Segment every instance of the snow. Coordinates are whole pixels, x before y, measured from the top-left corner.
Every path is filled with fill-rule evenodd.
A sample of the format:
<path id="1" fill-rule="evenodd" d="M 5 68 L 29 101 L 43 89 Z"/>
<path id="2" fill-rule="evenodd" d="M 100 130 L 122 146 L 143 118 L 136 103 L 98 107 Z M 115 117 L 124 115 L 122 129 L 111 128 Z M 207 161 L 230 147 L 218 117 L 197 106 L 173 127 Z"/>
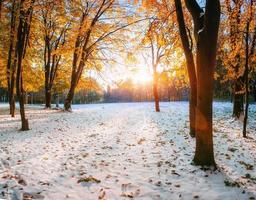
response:
<path id="1" fill-rule="evenodd" d="M 235 120 L 231 117 L 232 103 L 214 103 L 214 140 L 215 158 L 220 170 L 205 169 L 192 165 L 191 161 L 194 155 L 195 139 L 188 137 L 188 102 L 172 102 L 170 103 L 161 103 L 161 113 L 154 113 L 154 103 L 126 103 L 108 104 L 74 105 L 71 113 L 58 110 L 46 110 L 39 106 L 28 106 L 27 115 L 29 119 L 31 130 L 24 132 L 18 131 L 20 124 L 19 117 L 13 118 L 9 117 L 6 106 L 0 105 L 0 199 L 56 199 L 84 199 L 88 200 L 105 199 L 168 199 L 228 199 L 232 200 L 241 199 L 255 199 L 256 195 L 256 105 L 250 105 L 248 134 L 251 138 L 246 139 L 242 138 L 242 122 Z M 235 186 L 226 186 L 224 182 Z"/>

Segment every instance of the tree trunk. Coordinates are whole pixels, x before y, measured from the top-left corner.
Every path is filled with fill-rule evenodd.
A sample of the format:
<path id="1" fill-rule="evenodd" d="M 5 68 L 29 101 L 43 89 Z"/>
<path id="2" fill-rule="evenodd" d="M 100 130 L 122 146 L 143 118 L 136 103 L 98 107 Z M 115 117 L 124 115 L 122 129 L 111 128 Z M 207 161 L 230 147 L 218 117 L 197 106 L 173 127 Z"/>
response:
<path id="1" fill-rule="evenodd" d="M 196 118 L 196 149 L 194 159 L 194 164 L 199 165 L 215 166 L 213 146 L 212 119 L 212 111 L 214 70 L 215 66 L 216 58 L 217 42 L 219 25 L 220 17 L 220 4 L 219 0 L 206 0 L 205 12 L 201 9 L 196 0 L 186 0 L 185 2 L 187 7 L 193 18 L 194 24 L 194 30 L 195 38 L 197 42 L 196 62 L 197 84 L 197 95 Z"/>
<path id="2" fill-rule="evenodd" d="M 15 0 L 12 1 L 11 19 L 10 38 L 10 42 L 8 54 L 7 69 L 7 79 L 8 93 L 9 99 L 10 114 L 13 118 L 15 115 L 15 104 L 14 89 L 15 81 L 16 65 L 17 61 L 15 58 L 12 64 L 12 62 L 14 55 L 13 56 L 14 50 L 14 46 L 16 27 L 16 4 Z"/>
<path id="3" fill-rule="evenodd" d="M 233 105 L 233 117 L 237 118 L 238 119 L 239 119 L 241 114 L 243 113 L 244 109 L 243 105 L 244 101 L 244 94 L 241 93 L 242 87 L 240 83 L 238 82 L 240 81 L 236 81 L 234 88 Z"/>
<path id="4" fill-rule="evenodd" d="M 155 110 L 156 112 L 160 112 L 159 100 L 158 87 L 158 82 L 157 73 L 158 72 L 154 71 L 153 86 L 154 101 L 155 103 Z"/>
<path id="5" fill-rule="evenodd" d="M 46 89 L 45 94 L 45 108 L 51 108 L 51 95 L 52 97 L 51 90 L 50 89 Z"/>
<path id="6" fill-rule="evenodd" d="M 192 41 L 191 39 L 191 44 L 190 46 L 188 36 L 186 31 L 186 27 L 183 14 L 181 2 L 180 0 L 175 0 L 176 13 L 179 27 L 179 31 L 186 60 L 187 69 L 189 76 L 190 93 L 189 100 L 189 113 L 190 129 L 190 133 L 191 137 L 195 137 L 196 133 L 195 127 L 196 119 L 196 115 L 197 95 L 197 80 L 196 76 L 195 65 L 192 50 Z"/>
<path id="7" fill-rule="evenodd" d="M 233 69 L 235 74 L 239 74 L 239 68 L 240 70 L 242 66 L 241 64 L 242 60 L 242 56 L 240 52 L 236 52 L 237 46 L 240 41 L 242 41 L 241 33 L 239 28 L 241 24 L 242 20 L 241 19 L 241 15 L 242 1 L 227 1 L 227 7 L 229 12 L 230 24 L 230 40 L 231 54 L 233 51 L 237 53 L 235 53 L 233 59 L 230 64 Z M 243 77 L 239 75 L 234 81 L 233 84 L 233 117 L 239 119 L 241 114 L 242 114 L 244 109 L 243 108 L 244 99 L 243 88 L 244 82 Z M 233 7 L 231 7 L 231 3 L 233 3 Z"/>
<path id="8" fill-rule="evenodd" d="M 11 117 L 15 117 L 15 98 L 13 94 L 11 94 L 9 98 L 12 98 L 8 101 L 10 101 L 9 105 L 10 107 L 10 111 Z"/>
<path id="9" fill-rule="evenodd" d="M 248 116 L 249 102 L 249 59 L 250 55 L 253 55 L 254 49 L 255 41 L 252 42 L 252 48 L 249 56 L 249 37 L 250 25 L 252 18 L 252 14 L 253 0 L 251 0 L 250 5 L 250 16 L 248 20 L 247 19 L 246 28 L 245 45 L 245 70 L 244 74 L 245 82 L 245 104 L 246 102 L 245 109 L 243 127 L 243 137 L 246 138 L 247 136 L 247 132 L 246 134 Z M 254 40 L 255 38 L 256 32 L 254 36 Z"/>
<path id="10" fill-rule="evenodd" d="M 12 117 L 15 117 L 15 97 L 14 93 L 15 83 L 15 76 L 16 66 L 17 60 L 16 57 L 13 65 L 13 69 L 11 74 L 10 87 L 9 93 L 10 109 L 10 113 Z"/>
<path id="11" fill-rule="evenodd" d="M 190 128 L 190 135 L 191 137 L 195 137 L 196 133 L 196 114 L 197 98 L 197 85 L 192 83 L 190 83 L 190 88 L 189 105 L 189 112 Z"/>
<path id="12" fill-rule="evenodd" d="M 64 109 L 67 111 L 71 111 L 71 106 L 73 98 L 74 97 L 76 84 L 73 82 L 72 82 L 67 96 L 64 103 Z"/>
<path id="13" fill-rule="evenodd" d="M 206 53 L 204 55 L 202 50 L 199 54 L 199 58 L 197 69 L 198 69 L 197 84 L 198 82 L 197 93 L 196 126 L 196 148 L 194 160 L 195 164 L 200 165 L 215 165 L 213 149 L 212 121 L 212 111 L 213 89 L 213 75 L 210 62 L 212 62 L 208 60 Z"/>
<path id="14" fill-rule="evenodd" d="M 25 10 L 24 5 L 24 0 L 20 1 L 19 9 L 20 13 L 19 20 L 19 24 L 17 34 L 17 41 L 15 55 L 15 59 L 17 59 L 17 67 L 16 86 L 16 90 L 19 101 L 22 126 L 21 130 L 24 131 L 29 130 L 28 118 L 27 120 L 25 114 L 25 109 L 24 105 L 25 101 L 25 92 L 23 88 L 23 67 L 22 62 L 25 57 L 26 49 L 28 42 L 30 28 L 30 24 L 32 19 L 32 15 L 34 0 L 31 1 L 30 7 Z"/>

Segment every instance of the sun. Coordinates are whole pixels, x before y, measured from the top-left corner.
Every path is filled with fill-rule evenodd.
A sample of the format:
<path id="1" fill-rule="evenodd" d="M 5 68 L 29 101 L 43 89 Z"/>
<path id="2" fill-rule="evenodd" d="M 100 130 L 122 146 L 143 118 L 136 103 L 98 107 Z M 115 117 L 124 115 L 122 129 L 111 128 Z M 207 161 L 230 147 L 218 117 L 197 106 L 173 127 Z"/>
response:
<path id="1" fill-rule="evenodd" d="M 131 76 L 133 82 L 136 84 L 146 84 L 151 82 L 152 80 L 152 75 L 149 70 L 143 69 L 139 69 L 141 70 L 137 70 L 136 72 L 133 72 L 132 77 Z"/>

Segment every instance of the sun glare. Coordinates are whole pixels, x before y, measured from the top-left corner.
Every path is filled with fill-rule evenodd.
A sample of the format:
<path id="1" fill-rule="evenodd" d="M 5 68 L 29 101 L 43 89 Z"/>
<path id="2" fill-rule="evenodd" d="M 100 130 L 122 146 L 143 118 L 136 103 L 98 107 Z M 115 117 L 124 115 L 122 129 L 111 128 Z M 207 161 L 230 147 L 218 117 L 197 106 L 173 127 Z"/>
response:
<path id="1" fill-rule="evenodd" d="M 132 79 L 135 84 L 143 84 L 150 83 L 152 80 L 152 75 L 149 71 L 145 69 L 140 69 L 142 70 L 137 71 L 132 74 Z"/>

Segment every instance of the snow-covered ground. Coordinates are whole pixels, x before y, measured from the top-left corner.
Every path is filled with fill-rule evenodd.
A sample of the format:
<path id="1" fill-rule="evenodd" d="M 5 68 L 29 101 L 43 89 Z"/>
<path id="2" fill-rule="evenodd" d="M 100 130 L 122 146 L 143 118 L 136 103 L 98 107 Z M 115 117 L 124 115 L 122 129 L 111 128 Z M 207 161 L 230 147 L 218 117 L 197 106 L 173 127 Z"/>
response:
<path id="1" fill-rule="evenodd" d="M 31 130 L 26 132 L 19 132 L 20 122 L 18 115 L 13 119 L 7 115 L 7 111 L 1 112 L 8 108 L 2 104 L 0 110 L 0 199 L 43 199 L 56 200 L 73 199 L 94 200 L 146 199 L 159 199 L 163 200 L 178 199 L 191 199 L 224 200 L 256 199 L 256 105 L 250 106 L 249 128 L 248 135 L 252 138 L 244 139 L 241 133 L 242 123 L 231 118 L 231 103 L 214 103 L 214 143 L 215 155 L 219 170 L 202 169 L 191 164 L 194 152 L 195 140 L 188 136 L 188 102 L 173 102 L 169 103 L 161 103 L 161 113 L 155 113 L 153 103 L 128 103 L 84 105 L 75 105 L 72 113 L 55 110 L 45 110 L 41 107 L 29 107 L 26 112 L 29 119 Z"/>

